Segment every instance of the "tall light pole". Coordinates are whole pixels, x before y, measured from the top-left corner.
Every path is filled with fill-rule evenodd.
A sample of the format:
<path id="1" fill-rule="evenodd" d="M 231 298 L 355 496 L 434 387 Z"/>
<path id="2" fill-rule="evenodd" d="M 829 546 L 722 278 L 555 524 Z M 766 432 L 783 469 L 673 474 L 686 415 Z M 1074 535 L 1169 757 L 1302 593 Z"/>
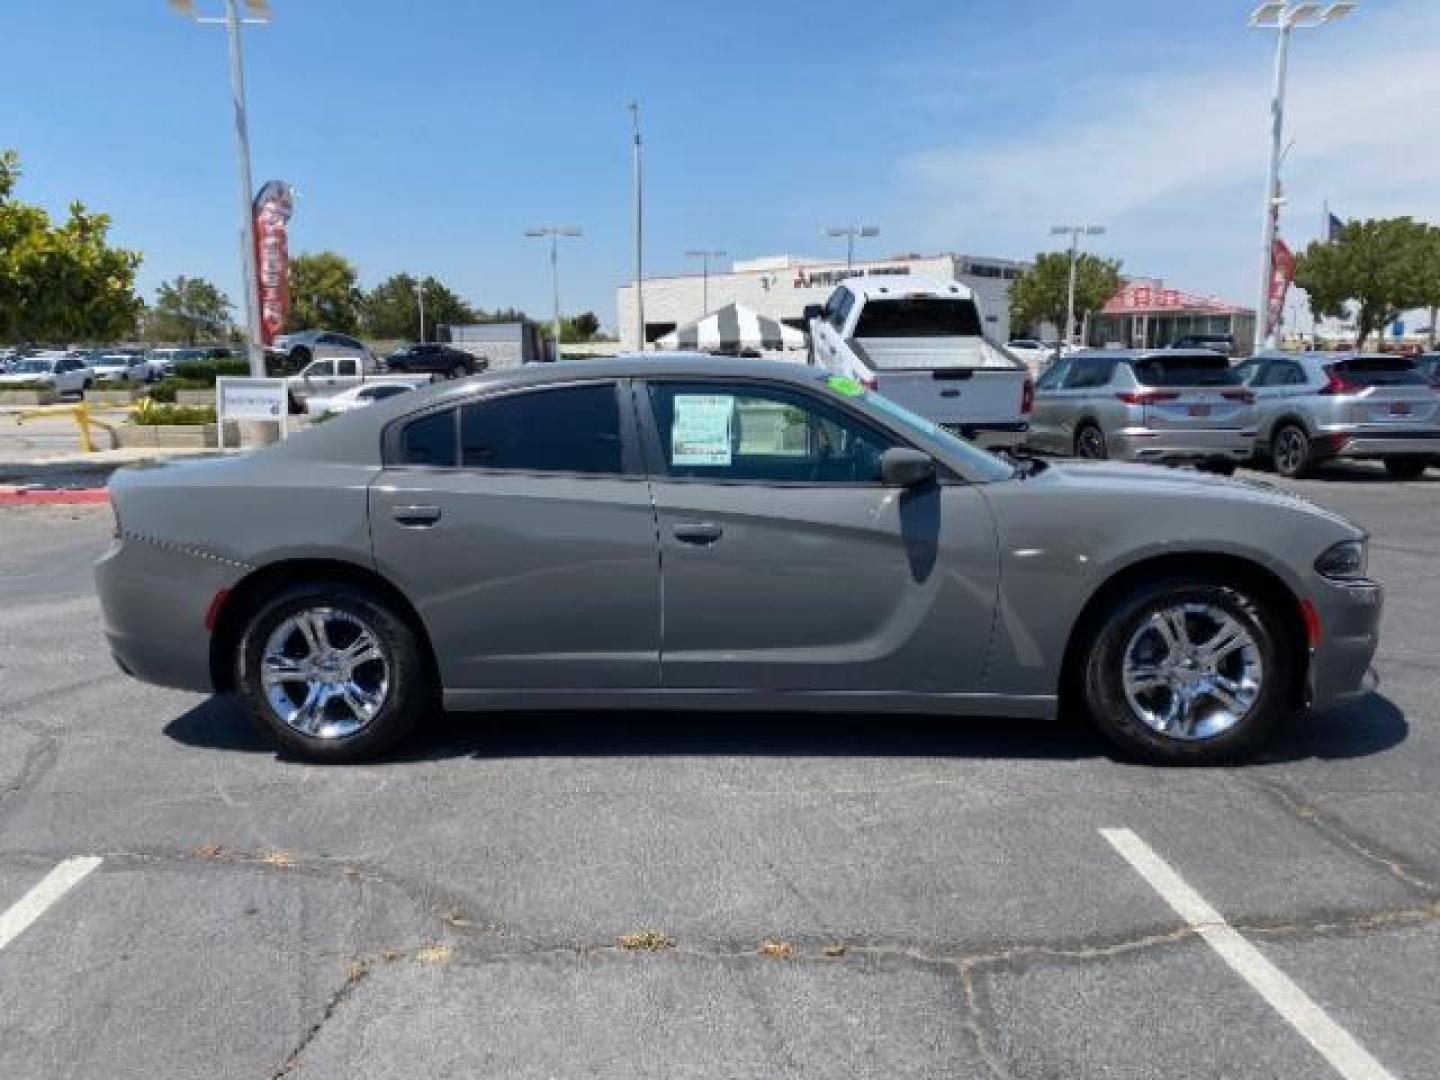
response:
<path id="1" fill-rule="evenodd" d="M 853 267 L 854 242 L 856 237 L 871 238 L 878 236 L 880 231 L 877 226 L 863 226 L 850 225 L 827 227 L 824 231 L 825 235 L 831 237 L 845 237 L 847 245 L 846 252 L 846 266 L 847 274 Z"/>
<path id="2" fill-rule="evenodd" d="M 1358 4 L 1354 2 L 1319 3 L 1272 0 L 1258 6 L 1251 14 L 1248 24 L 1250 28 L 1276 32 L 1276 48 L 1271 106 L 1271 133 L 1262 228 L 1262 254 L 1257 327 L 1266 347 L 1275 348 L 1277 334 L 1269 319 L 1271 280 L 1274 271 L 1273 252 L 1281 203 L 1280 168 L 1282 153 L 1284 110 L 1290 36 L 1293 30 L 1317 27 L 1333 22 L 1351 13 Z"/>
<path id="3" fill-rule="evenodd" d="M 1074 344 L 1075 316 L 1075 301 L 1079 240 L 1082 235 L 1103 235 L 1106 230 L 1104 226 L 1092 225 L 1057 225 L 1050 228 L 1051 235 L 1069 235 L 1071 239 L 1069 258 L 1069 275 L 1068 280 L 1066 325 L 1064 329 L 1064 344 Z"/>
<path id="4" fill-rule="evenodd" d="M 426 342 L 425 331 L 425 310 L 424 303 L 425 287 L 422 281 L 417 280 L 414 289 L 418 304 L 419 314 L 419 340 L 422 344 Z"/>
<path id="5" fill-rule="evenodd" d="M 169 0 L 170 6 L 200 25 L 224 25 L 227 30 L 229 46 L 229 68 L 238 156 L 241 221 L 240 243 L 242 258 L 243 290 L 248 337 L 248 358 L 252 377 L 264 377 L 266 373 L 260 321 L 259 286 L 255 265 L 256 245 L 253 202 L 255 195 L 251 172 L 243 59 L 242 27 L 248 25 L 264 25 L 270 22 L 269 0 L 243 0 L 248 15 L 242 17 L 239 9 L 241 0 L 224 0 L 224 17 L 201 17 L 192 0 Z"/>
<path id="6" fill-rule="evenodd" d="M 643 285 L 643 201 L 642 140 L 640 128 L 638 102 L 632 100 L 626 105 L 632 116 L 633 140 L 633 215 L 635 275 L 634 280 L 636 315 L 636 337 L 637 349 L 643 352 L 646 348 Z"/>
<path id="7" fill-rule="evenodd" d="M 554 312 L 554 359 L 560 360 L 561 324 L 561 312 L 558 270 L 558 241 L 561 237 L 577 238 L 582 235 L 581 229 L 573 226 L 546 225 L 526 230 L 525 235 L 532 238 L 550 238 L 550 258 Z"/>
<path id="8" fill-rule="evenodd" d="M 727 253 L 722 250 L 687 250 L 684 255 L 688 258 L 698 258 L 702 260 L 702 315 L 709 313 L 708 298 L 708 281 L 710 265 L 710 260 L 724 258 Z"/>

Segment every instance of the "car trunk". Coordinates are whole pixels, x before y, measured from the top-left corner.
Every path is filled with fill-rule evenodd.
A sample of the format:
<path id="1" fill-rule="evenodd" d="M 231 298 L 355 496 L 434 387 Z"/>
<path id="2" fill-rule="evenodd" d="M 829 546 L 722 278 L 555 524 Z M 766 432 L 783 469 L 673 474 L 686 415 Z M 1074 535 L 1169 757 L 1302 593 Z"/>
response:
<path id="1" fill-rule="evenodd" d="M 1341 421 L 1359 425 L 1381 425 L 1389 427 L 1435 428 L 1440 410 L 1440 396 L 1410 360 L 1402 357 L 1358 357 L 1328 365 L 1326 370 L 1330 380 L 1325 392 L 1333 394 L 1341 403 Z"/>
<path id="2" fill-rule="evenodd" d="M 1167 357 L 1151 357 L 1135 362 L 1133 372 L 1142 389 L 1134 396 L 1143 404 L 1143 427 L 1159 430 L 1219 430 L 1248 428 L 1253 421 L 1253 394 L 1242 385 L 1239 376 L 1232 371 L 1227 358 L 1216 354 L 1190 354 Z"/>

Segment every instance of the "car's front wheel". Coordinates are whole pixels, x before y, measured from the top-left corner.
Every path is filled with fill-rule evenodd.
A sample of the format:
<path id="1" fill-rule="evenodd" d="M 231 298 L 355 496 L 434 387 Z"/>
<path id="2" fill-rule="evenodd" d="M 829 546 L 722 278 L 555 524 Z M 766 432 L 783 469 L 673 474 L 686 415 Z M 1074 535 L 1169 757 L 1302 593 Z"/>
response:
<path id="1" fill-rule="evenodd" d="M 1092 423 L 1086 423 L 1080 427 L 1075 436 L 1074 452 L 1077 457 L 1090 460 L 1104 460 L 1108 458 L 1108 449 L 1104 435 L 1100 428 Z"/>
<path id="2" fill-rule="evenodd" d="M 1314 464 L 1310 439 L 1304 430 L 1297 425 L 1287 424 L 1277 430 L 1272 439 L 1270 456 L 1275 469 L 1282 476 L 1293 479 L 1302 478 L 1310 472 Z"/>
<path id="3" fill-rule="evenodd" d="M 1286 709 L 1295 661 L 1290 635 L 1261 599 L 1234 585 L 1207 579 L 1159 578 L 1138 585 L 1123 596 L 1096 626 L 1084 663 L 1082 687 L 1086 708 L 1101 731 L 1127 754 L 1158 764 L 1215 764 L 1244 758 L 1265 741 Z"/>
<path id="4" fill-rule="evenodd" d="M 319 762 L 355 761 L 377 757 L 400 742 L 428 712 L 434 697 L 423 645 L 415 631 L 372 591 L 342 582 L 292 586 L 260 605 L 244 630 L 237 656 L 236 683 L 257 726 L 280 747 L 298 757 Z"/>

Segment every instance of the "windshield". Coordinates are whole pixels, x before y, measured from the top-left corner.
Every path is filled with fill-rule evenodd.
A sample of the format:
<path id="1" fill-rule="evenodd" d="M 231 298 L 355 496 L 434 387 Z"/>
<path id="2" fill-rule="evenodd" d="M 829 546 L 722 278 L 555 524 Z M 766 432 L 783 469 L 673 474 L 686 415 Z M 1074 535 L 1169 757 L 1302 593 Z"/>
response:
<path id="1" fill-rule="evenodd" d="M 1207 355 L 1183 355 L 1172 357 L 1151 357 L 1133 362 L 1132 369 L 1138 382 L 1145 386 L 1166 387 L 1211 386 L 1230 386 L 1241 385 L 1243 381 L 1241 374 L 1231 368 L 1228 358 L 1219 354 Z"/>
<path id="2" fill-rule="evenodd" d="M 855 338 L 903 338 L 980 337 L 983 333 L 977 307 L 972 300 L 926 297 L 868 300 L 863 308 L 854 333 Z"/>
<path id="3" fill-rule="evenodd" d="M 964 461 L 966 467 L 974 472 L 982 482 L 1004 480 L 1015 476 L 1015 469 L 1007 463 L 912 412 L 880 394 L 865 391 L 854 380 L 833 378 L 828 381 L 830 388 L 850 398 L 858 398 L 882 413 L 903 430 L 915 432 L 944 445 L 949 452 Z"/>
<path id="4" fill-rule="evenodd" d="M 54 361 L 34 359 L 18 360 L 11 364 L 9 369 L 10 373 L 49 373 L 52 368 Z"/>

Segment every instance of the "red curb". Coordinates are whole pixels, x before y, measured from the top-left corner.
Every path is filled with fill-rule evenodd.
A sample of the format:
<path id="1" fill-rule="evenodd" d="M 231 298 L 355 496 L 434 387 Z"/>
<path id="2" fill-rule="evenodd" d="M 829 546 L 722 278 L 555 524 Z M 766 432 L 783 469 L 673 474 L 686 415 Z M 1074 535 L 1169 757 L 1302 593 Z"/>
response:
<path id="1" fill-rule="evenodd" d="M 103 488 L 91 489 L 30 489 L 0 490 L 0 507 L 54 505 L 80 505 L 104 503 L 108 501 L 108 490 Z"/>

